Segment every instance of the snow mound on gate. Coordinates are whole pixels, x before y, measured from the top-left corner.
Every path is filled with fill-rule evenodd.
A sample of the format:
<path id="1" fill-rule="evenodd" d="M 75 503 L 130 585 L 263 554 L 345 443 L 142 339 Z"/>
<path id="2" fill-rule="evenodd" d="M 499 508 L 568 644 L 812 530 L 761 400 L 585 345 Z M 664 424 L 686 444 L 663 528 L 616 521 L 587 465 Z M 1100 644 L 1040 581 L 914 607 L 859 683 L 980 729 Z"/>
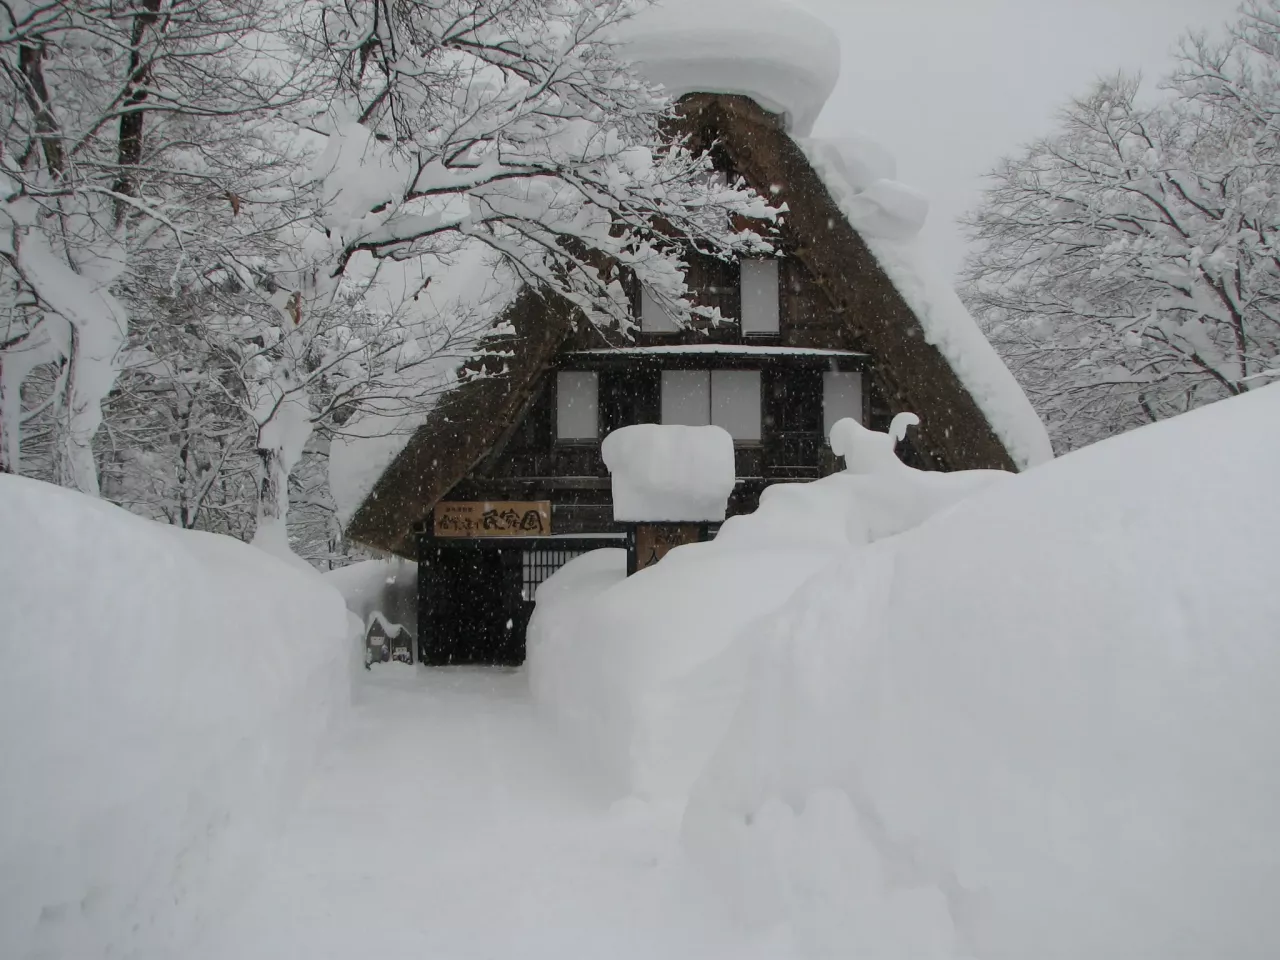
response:
<path id="1" fill-rule="evenodd" d="M 621 27 L 622 56 L 636 63 L 650 81 L 662 85 L 673 100 L 690 93 L 722 93 L 748 96 L 768 111 L 784 115 L 788 130 L 797 136 L 808 136 L 838 81 L 841 66 L 839 42 L 831 28 L 802 8 L 786 0 L 667 0 L 646 8 Z"/>
<path id="2" fill-rule="evenodd" d="M 1280 387 L 1270 387 L 1086 448 L 962 502 L 912 530 L 844 553 L 724 655 L 724 670 L 751 663 L 747 691 L 726 739 L 696 788 L 684 821 L 685 842 L 755 924 L 788 923 L 804 953 L 815 956 L 1260 958 L 1280 954 L 1280 635 L 1280 594 L 1275 589 L 1275 548 L 1280 539 L 1280 446 L 1270 441 L 1280 416 Z M 810 509 L 825 509 L 815 484 Z"/>
<path id="3" fill-rule="evenodd" d="M 990 470 L 948 474 L 919 472 L 902 464 L 893 453 L 894 441 L 913 417 L 906 415 L 896 421 L 894 436 L 869 431 L 850 419 L 835 424 L 831 438 L 853 469 L 809 484 L 778 484 L 765 489 L 757 513 L 727 520 L 714 541 L 678 547 L 655 566 L 626 579 L 624 551 L 596 551 L 570 563 L 540 588 L 528 635 L 528 670 L 533 694 L 590 756 L 611 772 L 621 790 L 668 802 L 682 802 L 723 736 L 745 688 L 747 660 L 724 656 L 744 629 L 778 608 L 804 583 L 852 548 L 904 531 L 991 484 L 1012 482 L 1013 475 Z"/>
<path id="4" fill-rule="evenodd" d="M 735 454 L 732 436 L 721 427 L 639 424 L 617 429 L 602 442 L 602 457 L 612 476 L 613 512 L 615 522 L 669 521 L 674 522 L 717 522 L 724 521 L 728 499 L 735 486 Z"/>
<path id="5" fill-rule="evenodd" d="M 0 955 L 7 957 L 181 957 L 203 928 L 218 924 L 229 897 L 252 875 L 257 853 L 278 826 L 333 715 L 345 704 L 358 646 L 340 596 L 312 571 L 301 572 L 237 540 L 160 525 L 83 495 L 31 480 L 0 474 L 0 805 Z"/>
<path id="6" fill-rule="evenodd" d="M 927 341 L 939 349 L 1021 470 L 1051 460 L 1053 454 L 1047 431 L 1019 385 L 977 325 L 949 281 L 928 264 L 918 236 L 927 219 L 928 201 L 920 193 L 895 180 L 896 168 L 887 152 L 869 140 L 853 138 L 841 140 L 810 139 L 798 141 L 852 227 L 860 233 L 883 270 L 921 323 Z"/>

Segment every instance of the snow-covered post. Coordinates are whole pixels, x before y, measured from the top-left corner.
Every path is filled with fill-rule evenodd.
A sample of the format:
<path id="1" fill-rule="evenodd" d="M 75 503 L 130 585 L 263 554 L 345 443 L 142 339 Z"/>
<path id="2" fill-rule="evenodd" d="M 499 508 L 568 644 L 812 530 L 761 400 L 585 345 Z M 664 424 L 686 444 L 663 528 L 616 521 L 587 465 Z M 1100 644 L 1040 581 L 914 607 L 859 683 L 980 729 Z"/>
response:
<path id="1" fill-rule="evenodd" d="M 300 297 L 294 296 L 292 317 L 281 321 L 294 327 L 284 333 L 274 362 L 262 353 L 255 357 L 248 368 L 249 412 L 257 426 L 256 452 L 259 460 L 257 475 L 257 513 L 253 544 L 289 562 L 304 563 L 291 552 L 288 540 L 289 479 L 313 431 L 314 422 L 309 393 L 301 369 L 302 353 L 306 351 Z M 281 334 L 277 328 L 268 327 L 264 332 L 269 336 Z"/>
<path id="2" fill-rule="evenodd" d="M 621 428 L 604 439 L 602 447 L 603 458 L 612 475 L 614 521 L 628 528 L 628 576 L 657 563 L 674 547 L 708 539 L 708 525 L 725 520 L 728 500 L 734 489 L 736 472 L 733 440 L 729 433 L 720 427 L 642 424 Z"/>

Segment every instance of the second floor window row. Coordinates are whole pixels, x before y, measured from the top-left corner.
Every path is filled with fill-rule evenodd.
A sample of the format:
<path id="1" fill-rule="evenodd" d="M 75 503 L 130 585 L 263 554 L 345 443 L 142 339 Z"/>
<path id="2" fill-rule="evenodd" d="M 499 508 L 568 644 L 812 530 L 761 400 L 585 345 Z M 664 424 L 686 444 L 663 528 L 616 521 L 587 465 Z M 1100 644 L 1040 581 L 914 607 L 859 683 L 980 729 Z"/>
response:
<path id="1" fill-rule="evenodd" d="M 738 319 L 744 336 L 773 336 L 779 334 L 781 311 L 779 262 L 775 259 L 746 259 L 740 265 L 741 315 Z M 642 288 L 640 298 L 640 324 L 642 333 L 657 334 L 677 333 L 680 328 L 676 320 L 667 313 L 647 289 Z"/>

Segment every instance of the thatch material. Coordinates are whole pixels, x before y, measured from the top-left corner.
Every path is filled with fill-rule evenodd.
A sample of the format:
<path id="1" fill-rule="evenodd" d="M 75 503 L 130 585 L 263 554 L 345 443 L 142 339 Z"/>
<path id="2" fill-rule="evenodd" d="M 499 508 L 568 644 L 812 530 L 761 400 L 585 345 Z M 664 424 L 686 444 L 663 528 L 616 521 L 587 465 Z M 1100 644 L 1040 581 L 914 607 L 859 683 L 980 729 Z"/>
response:
<path id="1" fill-rule="evenodd" d="M 780 119 L 743 96 L 695 94 L 681 100 L 681 131 L 693 137 L 695 147 L 723 150 L 729 165 L 759 192 L 788 208 L 784 232 L 795 245 L 793 254 L 804 264 L 827 295 L 847 331 L 874 359 L 873 375 L 895 409 L 916 412 L 923 422 L 913 444 L 948 470 L 986 468 L 1016 471 L 1016 465 L 986 417 L 941 352 L 926 341 L 924 328 L 857 232 L 851 226 L 808 159 L 782 127 Z"/>
<path id="2" fill-rule="evenodd" d="M 468 378 L 446 394 L 381 477 L 348 525 L 347 536 L 355 542 L 416 560 L 413 526 L 431 513 L 436 503 L 480 462 L 514 422 L 518 422 L 524 407 L 571 330 L 573 310 L 563 301 L 546 299 L 527 288 L 507 311 L 502 320 L 514 328 L 514 335 L 495 337 L 482 344 L 482 351 L 511 354 L 499 362 L 487 361 L 488 373 L 498 373 L 494 367 L 506 366 L 506 374 Z"/>
<path id="3" fill-rule="evenodd" d="M 986 417 L 940 351 L 926 341 L 923 327 L 857 232 L 849 224 L 822 180 L 777 118 L 743 96 L 694 94 L 682 100 L 677 130 L 692 137 L 695 146 L 721 152 L 723 162 L 764 195 L 789 207 L 784 230 L 789 252 L 804 264 L 825 294 L 846 340 L 874 356 L 873 378 L 894 409 L 916 411 L 924 421 L 913 445 L 939 466 L 951 470 L 981 468 L 1016 470 L 1015 464 Z M 509 353 L 506 376 L 467 380 L 446 395 L 381 478 L 351 521 L 346 535 L 360 543 L 416 560 L 413 526 L 430 515 L 435 504 L 505 442 L 522 417 L 537 386 L 571 338 L 574 312 L 566 302 L 525 290 L 503 318 L 515 329 L 515 336 L 496 338 L 484 347 Z"/>

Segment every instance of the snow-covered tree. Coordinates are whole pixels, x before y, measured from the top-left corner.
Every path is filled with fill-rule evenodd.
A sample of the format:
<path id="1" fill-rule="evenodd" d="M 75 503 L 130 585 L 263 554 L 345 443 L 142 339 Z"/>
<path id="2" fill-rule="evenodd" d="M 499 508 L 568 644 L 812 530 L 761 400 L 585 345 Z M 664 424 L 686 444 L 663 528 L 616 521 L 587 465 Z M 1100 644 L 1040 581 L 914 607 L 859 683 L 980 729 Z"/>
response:
<path id="1" fill-rule="evenodd" d="M 239 216 L 247 187 L 269 180 L 281 157 L 261 126 L 274 120 L 284 105 L 304 99 L 283 65 L 254 44 L 273 11 L 237 0 L 134 0 L 130 2 L 26 2 L 4 4 L 0 26 L 0 86 L 12 113 L 0 133 L 0 324 L 0 469 L 19 469 L 22 446 L 22 384 L 37 366 L 52 365 L 58 373 L 47 405 L 56 433 L 53 478 L 93 494 L 99 487 L 93 444 L 102 420 L 102 408 L 130 351 L 130 324 L 157 307 L 154 290 L 181 291 L 213 260 L 250 255 L 253 235 L 263 231 L 262 217 Z"/>
<path id="2" fill-rule="evenodd" d="M 715 254 L 767 249 L 765 239 L 733 228 L 739 217 L 766 223 L 774 211 L 744 187 L 716 179 L 708 157 L 694 155 L 664 133 L 672 106 L 621 62 L 609 37 L 640 0 L 360 0 L 289 5 L 225 0 L 136 0 L 124 4 L 86 1 L 7 4 L 0 51 L 6 98 L 16 105 L 0 154 L 0 469 L 32 472 L 96 493 L 101 472 L 107 495 L 153 517 L 284 543 L 291 477 L 302 456 L 362 417 L 395 417 L 430 403 L 521 283 L 565 297 L 593 323 L 629 325 L 627 281 L 636 277 L 678 318 L 700 311 L 688 303 L 682 263 L 690 248 Z M 433 292 L 479 252 L 488 280 L 440 297 Z M 40 444 L 23 442 L 23 425 L 39 425 Z M 303 485 L 311 505 L 324 502 L 311 479 Z"/>
<path id="3" fill-rule="evenodd" d="M 1221 42 L 1194 35 L 1184 43 L 1179 68 L 1154 102 L 1143 101 L 1137 78 L 1121 76 L 1104 82 L 1062 111 L 1060 130 L 1000 165 L 979 209 L 967 220 L 978 246 L 965 265 L 965 297 L 1036 403 L 1060 448 L 1070 448 L 1255 387 L 1280 374 L 1280 160 L 1276 92 L 1280 87 L 1280 0 L 1250 5 Z"/>
<path id="4" fill-rule="evenodd" d="M 287 317 L 282 336 L 265 346 L 250 391 L 261 465 L 259 537 L 272 527 L 279 542 L 287 509 L 288 477 L 315 426 L 332 427 L 325 409 L 349 417 L 382 416 L 421 404 L 431 395 L 413 370 L 431 371 L 431 389 L 438 387 L 439 361 L 473 336 L 479 289 L 450 301 L 445 322 L 435 301 L 419 296 L 481 247 L 508 288 L 522 283 L 564 297 L 595 324 L 631 324 L 625 280 L 634 276 L 678 317 L 715 313 L 690 306 L 683 268 L 690 247 L 712 253 L 768 249 L 763 237 L 733 229 L 736 216 L 768 221 L 774 211 L 742 185 L 718 182 L 707 156 L 696 156 L 663 132 L 671 104 L 619 60 L 609 36 L 636 5 L 628 0 L 546 3 L 541 0 L 367 0 L 313 5 L 304 11 L 299 34 L 303 59 L 325 73 L 327 100 L 310 125 L 325 144 L 311 172 L 317 187 L 313 218 L 297 225 L 273 276 Z M 332 388 L 334 399 L 321 402 L 316 389 Z"/>

